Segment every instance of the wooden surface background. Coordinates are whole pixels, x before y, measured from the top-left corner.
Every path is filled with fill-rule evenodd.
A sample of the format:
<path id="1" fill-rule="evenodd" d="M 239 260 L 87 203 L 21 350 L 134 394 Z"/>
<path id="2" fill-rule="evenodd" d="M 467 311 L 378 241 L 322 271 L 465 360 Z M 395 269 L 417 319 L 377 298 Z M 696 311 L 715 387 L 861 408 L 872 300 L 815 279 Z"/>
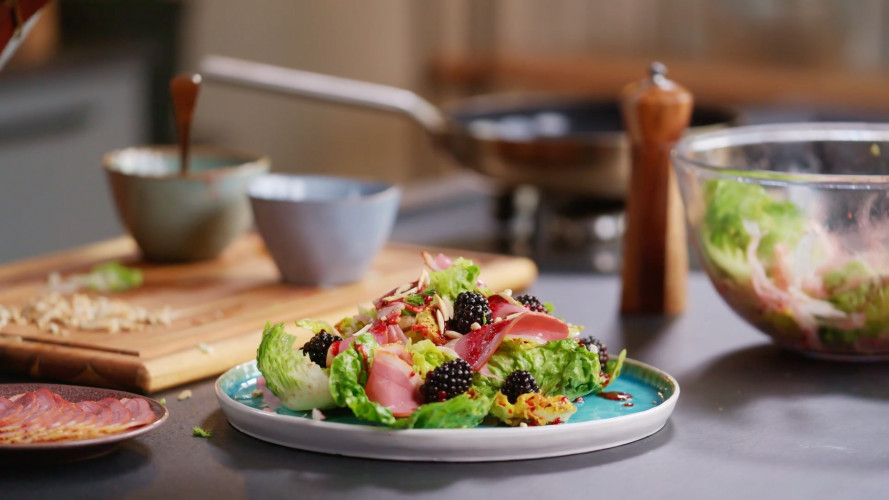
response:
<path id="1" fill-rule="evenodd" d="M 141 331 L 115 333 L 72 330 L 66 336 L 54 335 L 31 326 L 10 324 L 0 330 L 0 369 L 37 377 L 90 385 L 120 388 L 149 393 L 220 373 L 230 367 L 253 358 L 265 322 L 290 322 L 305 316 L 334 322 L 355 312 L 358 304 L 367 303 L 399 284 L 417 279 L 422 268 L 421 250 L 471 258 L 482 267 L 482 279 L 493 288 L 525 289 L 536 277 L 536 266 L 528 259 L 398 244 L 387 245 L 362 281 L 337 287 L 325 288 L 291 286 L 280 282 L 278 273 L 259 236 L 249 235 L 235 243 L 218 260 L 173 266 L 140 262 L 134 243 L 128 238 L 117 239 L 50 256 L 0 266 L 0 304 L 17 305 L 48 292 L 47 275 L 55 270 L 63 275 L 87 271 L 96 263 L 114 260 L 143 269 L 145 279 L 142 287 L 113 296 L 138 306 L 154 309 L 170 306 L 175 316 L 170 327 L 154 326 Z"/>

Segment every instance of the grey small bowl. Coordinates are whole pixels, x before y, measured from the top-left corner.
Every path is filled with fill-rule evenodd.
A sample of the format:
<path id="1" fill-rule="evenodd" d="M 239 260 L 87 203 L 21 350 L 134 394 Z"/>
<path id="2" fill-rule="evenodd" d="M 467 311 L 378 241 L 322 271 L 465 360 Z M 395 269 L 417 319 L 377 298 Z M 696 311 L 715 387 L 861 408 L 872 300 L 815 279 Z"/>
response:
<path id="1" fill-rule="evenodd" d="M 374 258 L 388 240 L 395 220 L 400 199 L 400 188 L 387 183 L 326 176 L 267 174 L 252 183 L 248 190 L 257 227 L 284 280 L 297 285 L 328 286 L 358 281 L 364 275 Z"/>
<path id="2" fill-rule="evenodd" d="M 120 219 L 139 246 L 145 259 L 164 262 L 200 261 L 215 258 L 238 236 L 250 227 L 252 219 L 246 192 L 251 181 L 268 170 L 270 166 L 268 158 L 229 151 L 217 148 L 196 146 L 192 148 L 189 171 L 184 176 L 179 174 L 178 149 L 174 146 L 144 146 L 109 152 L 103 161 Z"/>

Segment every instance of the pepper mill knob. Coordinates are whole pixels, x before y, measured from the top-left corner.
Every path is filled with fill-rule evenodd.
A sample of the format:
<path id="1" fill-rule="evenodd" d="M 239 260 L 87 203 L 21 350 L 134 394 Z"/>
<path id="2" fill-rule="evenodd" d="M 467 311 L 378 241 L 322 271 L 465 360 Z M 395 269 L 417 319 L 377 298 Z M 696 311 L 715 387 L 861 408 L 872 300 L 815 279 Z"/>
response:
<path id="1" fill-rule="evenodd" d="M 688 260 L 683 211 L 675 174 L 670 165 L 669 152 L 689 124 L 693 103 L 692 94 L 666 77 L 666 67 L 658 61 L 650 65 L 648 78 L 627 85 L 621 92 L 622 112 L 626 131 L 632 145 L 632 168 L 626 206 L 626 228 L 623 254 L 621 312 L 627 314 L 645 313 L 654 314 L 678 314 L 685 309 Z"/>

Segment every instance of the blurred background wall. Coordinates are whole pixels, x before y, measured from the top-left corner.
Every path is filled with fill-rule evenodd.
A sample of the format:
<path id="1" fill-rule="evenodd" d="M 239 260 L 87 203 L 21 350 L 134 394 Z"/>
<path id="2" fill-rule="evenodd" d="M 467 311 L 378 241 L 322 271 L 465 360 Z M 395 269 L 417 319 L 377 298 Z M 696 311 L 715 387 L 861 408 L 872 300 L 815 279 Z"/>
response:
<path id="1" fill-rule="evenodd" d="M 439 103 L 474 94 L 522 88 L 613 97 L 623 84 L 640 77 L 651 59 L 665 60 L 675 79 L 686 84 L 702 100 L 738 106 L 762 120 L 828 118 L 885 120 L 889 109 L 889 0 L 338 0 L 59 0 L 11 64 L 0 77 L 0 220 L 0 261 L 76 245 L 120 233 L 98 164 L 104 151 L 135 144 L 172 141 L 173 131 L 166 91 L 170 75 L 196 69 L 201 56 L 219 54 L 409 88 Z M 403 183 L 452 177 L 461 170 L 432 149 L 420 129 L 400 117 L 206 84 L 199 102 L 195 140 L 270 154 L 276 171 L 332 173 L 376 177 Z"/>

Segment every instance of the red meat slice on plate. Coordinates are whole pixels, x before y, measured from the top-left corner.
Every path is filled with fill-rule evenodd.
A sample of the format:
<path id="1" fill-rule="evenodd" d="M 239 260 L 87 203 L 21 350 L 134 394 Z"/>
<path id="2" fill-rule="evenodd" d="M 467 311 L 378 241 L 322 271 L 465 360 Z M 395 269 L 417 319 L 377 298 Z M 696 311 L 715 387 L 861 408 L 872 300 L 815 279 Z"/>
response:
<path id="1" fill-rule="evenodd" d="M 420 404 L 418 389 L 422 379 L 412 370 L 412 365 L 405 361 L 405 357 L 410 357 L 401 345 L 391 344 L 384 349 L 377 349 L 374 354 L 373 363 L 371 367 L 365 387 L 365 391 L 369 399 L 389 408 L 395 417 L 402 417 L 410 415 Z M 397 352 L 399 347 L 404 352 Z"/>
<path id="2" fill-rule="evenodd" d="M 460 357 L 468 362 L 471 368 L 475 371 L 481 370 L 506 336 L 531 340 L 543 343 L 548 341 L 568 338 L 568 325 L 554 317 L 543 313 L 525 312 L 509 320 L 504 320 L 490 324 L 463 336 L 454 344 L 454 349 Z"/>

